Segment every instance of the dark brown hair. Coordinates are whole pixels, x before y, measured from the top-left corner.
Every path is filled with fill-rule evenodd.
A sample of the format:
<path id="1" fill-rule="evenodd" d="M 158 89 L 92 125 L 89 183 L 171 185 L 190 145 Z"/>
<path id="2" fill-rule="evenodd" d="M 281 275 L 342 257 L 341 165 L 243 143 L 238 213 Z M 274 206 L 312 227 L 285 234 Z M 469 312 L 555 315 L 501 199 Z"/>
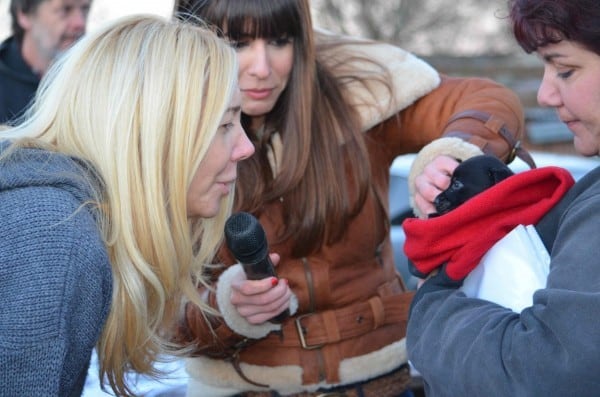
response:
<path id="1" fill-rule="evenodd" d="M 528 53 L 536 51 L 539 47 L 565 40 L 576 42 L 587 49 L 600 55 L 600 2 L 596 0 L 510 0 L 509 6 L 513 32 L 518 43 Z"/>
<path id="2" fill-rule="evenodd" d="M 228 38 L 235 40 L 241 37 L 271 38 L 290 37 L 294 39 L 294 61 L 288 84 L 266 119 L 266 129 L 260 137 L 250 130 L 247 119 L 244 126 L 257 147 L 256 154 L 240 164 L 235 208 L 260 214 L 266 203 L 281 199 L 284 225 L 278 236 L 279 241 L 294 237 L 293 255 L 303 256 L 318 249 L 325 242 L 333 242 L 341 238 L 349 220 L 358 212 L 364 203 L 371 183 L 369 159 L 364 140 L 355 111 L 344 98 L 342 88 L 347 81 L 333 75 L 332 71 L 317 58 L 316 48 L 308 0 L 178 0 L 175 6 L 175 14 L 179 17 L 190 15 L 200 18 L 226 32 Z M 281 168 L 276 176 L 272 176 L 267 156 L 268 144 L 273 132 L 280 132 L 283 142 L 282 160 Z"/>

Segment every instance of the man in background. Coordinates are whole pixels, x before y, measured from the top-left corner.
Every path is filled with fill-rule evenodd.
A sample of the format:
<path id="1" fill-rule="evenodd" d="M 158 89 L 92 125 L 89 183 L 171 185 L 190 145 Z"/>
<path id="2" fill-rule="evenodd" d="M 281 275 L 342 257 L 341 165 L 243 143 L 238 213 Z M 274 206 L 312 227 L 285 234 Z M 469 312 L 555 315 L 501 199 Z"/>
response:
<path id="1" fill-rule="evenodd" d="M 55 58 L 64 51 L 85 33 L 88 15 L 93 0 L 11 0 L 10 8 L 12 35 L 0 44 L 0 124 L 6 123 L 21 115 L 33 97 L 41 78 L 48 69 Z"/>

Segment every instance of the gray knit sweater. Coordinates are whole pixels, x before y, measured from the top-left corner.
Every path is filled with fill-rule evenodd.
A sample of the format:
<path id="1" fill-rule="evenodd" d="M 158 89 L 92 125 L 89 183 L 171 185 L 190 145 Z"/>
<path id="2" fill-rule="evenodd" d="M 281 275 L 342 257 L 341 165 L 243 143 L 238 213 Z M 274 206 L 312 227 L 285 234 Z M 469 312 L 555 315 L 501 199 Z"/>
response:
<path id="1" fill-rule="evenodd" d="M 110 263 L 92 212 L 82 204 L 91 197 L 89 187 L 79 176 L 85 171 L 79 163 L 61 155 L 33 149 L 20 149 L 17 155 L 0 164 L 0 396 L 81 396 L 92 350 L 98 339 L 109 310 L 112 284 Z M 0 144 L 0 151 L 4 150 L 6 144 Z"/>

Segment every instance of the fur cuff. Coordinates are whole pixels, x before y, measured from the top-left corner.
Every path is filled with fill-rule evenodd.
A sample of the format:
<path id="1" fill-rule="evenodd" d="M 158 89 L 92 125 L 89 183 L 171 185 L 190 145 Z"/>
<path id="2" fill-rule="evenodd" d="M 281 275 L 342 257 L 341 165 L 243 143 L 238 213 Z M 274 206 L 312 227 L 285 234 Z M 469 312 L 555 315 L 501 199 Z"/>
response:
<path id="1" fill-rule="evenodd" d="M 416 189 L 415 184 L 415 178 L 422 173 L 425 167 L 436 157 L 442 155 L 447 155 L 461 161 L 474 156 L 483 154 L 480 148 L 459 138 L 453 137 L 444 137 L 433 141 L 421 149 L 412 164 L 408 178 L 409 200 L 410 205 L 415 215 L 420 218 L 424 218 L 425 214 L 421 214 L 414 202 L 414 197 Z"/>
<path id="2" fill-rule="evenodd" d="M 267 322 L 257 325 L 250 324 L 244 317 L 240 316 L 236 309 L 230 302 L 231 290 L 231 285 L 234 280 L 239 280 L 246 279 L 246 276 L 241 265 L 237 264 L 228 268 L 219 278 L 218 287 L 216 293 L 217 302 L 221 313 L 226 323 L 232 330 L 241 335 L 254 339 L 259 339 L 264 337 L 273 331 L 280 330 L 282 325 Z M 298 307 L 297 297 L 292 295 L 290 303 L 290 312 L 294 314 Z"/>

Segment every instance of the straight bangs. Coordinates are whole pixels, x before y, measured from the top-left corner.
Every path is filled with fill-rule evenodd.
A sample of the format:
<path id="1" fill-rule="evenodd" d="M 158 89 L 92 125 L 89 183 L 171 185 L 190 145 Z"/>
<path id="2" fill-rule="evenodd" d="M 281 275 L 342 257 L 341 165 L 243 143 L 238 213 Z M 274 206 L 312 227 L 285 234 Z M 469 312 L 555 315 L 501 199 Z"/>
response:
<path id="1" fill-rule="evenodd" d="M 296 0 L 246 0 L 244 1 L 237 1 L 221 2 L 211 10 L 211 15 L 207 16 L 210 22 L 221 28 L 225 36 L 234 41 L 252 38 L 258 38 L 269 39 L 285 37 L 300 37 L 302 29 L 300 25 L 302 20 Z"/>

